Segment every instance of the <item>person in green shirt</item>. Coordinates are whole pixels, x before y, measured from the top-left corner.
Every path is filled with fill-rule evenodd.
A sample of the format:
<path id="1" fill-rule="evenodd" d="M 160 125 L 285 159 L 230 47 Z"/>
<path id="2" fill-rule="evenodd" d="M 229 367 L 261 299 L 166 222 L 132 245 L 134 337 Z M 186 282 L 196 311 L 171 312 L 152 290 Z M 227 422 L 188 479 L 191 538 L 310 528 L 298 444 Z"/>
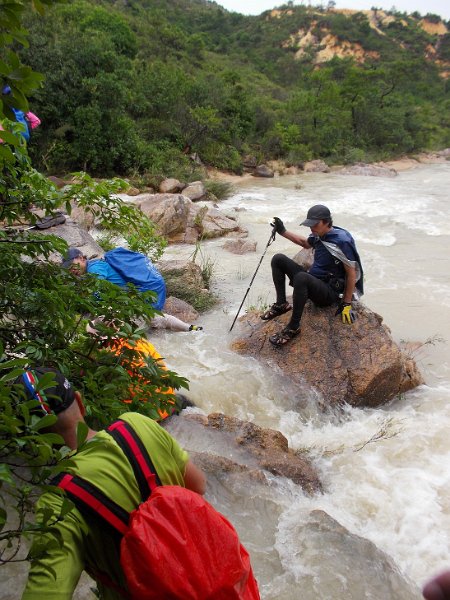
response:
<path id="1" fill-rule="evenodd" d="M 124 598 L 120 593 L 99 581 L 100 573 L 104 573 L 119 588 L 126 588 L 125 579 L 120 566 L 120 549 L 114 534 L 107 531 L 100 522 L 85 519 L 76 507 L 66 514 L 61 513 L 64 497 L 57 490 L 44 493 L 39 499 L 36 509 L 36 520 L 41 520 L 50 509 L 56 518 L 50 532 L 37 535 L 32 548 L 37 550 L 47 538 L 61 541 L 51 545 L 46 554 L 32 561 L 22 600 L 70 600 L 84 569 L 97 581 L 100 597 L 106 600 L 118 600 Z M 134 511 L 141 502 L 141 495 L 130 463 L 115 440 L 105 431 L 97 432 L 89 428 L 86 441 L 77 449 L 77 425 L 84 422 L 85 410 L 81 396 L 63 374 L 53 369 L 37 368 L 25 372 L 20 380 L 28 397 L 36 399 L 43 414 L 55 414 L 58 420 L 49 430 L 62 436 L 66 445 L 74 451 L 70 472 L 80 476 L 94 485 L 128 512 Z M 183 486 L 202 495 L 205 493 L 206 479 L 202 471 L 191 462 L 187 453 L 158 423 L 140 414 L 128 412 L 119 417 L 134 429 L 150 455 L 162 484 Z M 38 391 L 39 377 L 48 372 L 54 373 L 55 386 Z"/>

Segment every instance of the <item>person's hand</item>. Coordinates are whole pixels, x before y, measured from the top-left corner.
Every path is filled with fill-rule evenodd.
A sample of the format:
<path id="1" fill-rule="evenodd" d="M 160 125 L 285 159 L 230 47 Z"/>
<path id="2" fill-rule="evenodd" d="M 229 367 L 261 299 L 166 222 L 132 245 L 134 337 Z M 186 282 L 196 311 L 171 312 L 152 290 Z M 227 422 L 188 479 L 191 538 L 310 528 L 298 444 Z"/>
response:
<path id="1" fill-rule="evenodd" d="M 341 314 L 341 319 L 344 324 L 351 324 L 355 321 L 357 317 L 355 312 L 353 311 L 351 303 L 341 302 L 338 307 L 335 316 Z"/>
<path id="2" fill-rule="evenodd" d="M 275 231 L 277 233 L 280 235 L 284 234 L 286 231 L 286 229 L 281 219 L 277 217 L 273 217 L 273 221 L 271 224 Z"/>
<path id="3" fill-rule="evenodd" d="M 423 597 L 427 600 L 450 600 L 450 571 L 446 571 L 433 579 L 426 584 L 423 589 Z"/>

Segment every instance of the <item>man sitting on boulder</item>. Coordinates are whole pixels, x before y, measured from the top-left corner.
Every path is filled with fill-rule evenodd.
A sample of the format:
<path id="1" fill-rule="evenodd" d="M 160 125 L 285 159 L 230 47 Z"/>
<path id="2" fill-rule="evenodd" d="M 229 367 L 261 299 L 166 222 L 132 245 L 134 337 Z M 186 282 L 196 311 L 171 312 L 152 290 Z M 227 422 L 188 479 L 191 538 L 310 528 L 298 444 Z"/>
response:
<path id="1" fill-rule="evenodd" d="M 130 281 L 134 283 L 133 279 L 125 278 L 123 273 L 121 273 L 106 260 L 102 259 L 98 259 L 88 260 L 86 256 L 77 248 L 71 246 L 61 265 L 65 268 L 69 268 L 72 273 L 80 276 L 86 273 L 90 273 L 101 279 L 103 279 L 121 287 L 125 288 Z M 150 322 L 151 327 L 158 329 L 166 329 L 183 332 L 190 331 L 202 330 L 202 326 L 192 325 L 188 324 L 174 316 L 163 313 L 162 315 L 156 315 Z M 166 287 L 163 277 L 146 256 L 145 258 L 148 268 L 152 274 L 152 285 L 147 285 L 139 291 L 154 291 L 157 295 L 157 299 L 152 305 L 156 309 L 161 311 L 164 305 L 166 296 Z M 125 254 L 138 254 L 118 247 L 114 252 L 121 251 Z"/>
<path id="2" fill-rule="evenodd" d="M 277 296 L 276 301 L 260 318 L 267 321 L 285 313 L 292 309 L 292 316 L 286 327 L 268 339 L 275 346 L 283 346 L 300 333 L 300 320 L 307 300 L 309 299 L 318 306 L 323 307 L 338 303 L 336 315 L 340 314 L 343 324 L 352 324 L 356 317 L 352 307 L 352 300 L 355 294 L 358 298 L 363 292 L 363 275 L 361 263 L 353 238 L 349 232 L 339 227 L 334 226 L 329 209 L 323 205 L 315 205 L 308 210 L 307 218 L 300 224 L 311 228 L 311 234 L 306 238 L 295 233 L 287 231 L 281 219 L 274 217 L 273 227 L 278 234 L 306 249 L 314 248 L 314 262 L 308 271 L 294 261 L 283 254 L 274 255 L 271 262 L 273 279 Z M 286 275 L 293 288 L 293 307 L 287 302 L 285 285 Z"/>

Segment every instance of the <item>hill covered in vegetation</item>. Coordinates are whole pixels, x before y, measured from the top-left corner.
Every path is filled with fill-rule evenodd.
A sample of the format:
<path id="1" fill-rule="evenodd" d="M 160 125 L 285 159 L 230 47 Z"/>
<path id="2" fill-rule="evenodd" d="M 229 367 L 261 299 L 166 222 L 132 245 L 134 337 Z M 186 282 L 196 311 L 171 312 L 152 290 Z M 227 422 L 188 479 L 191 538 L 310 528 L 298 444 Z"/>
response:
<path id="1" fill-rule="evenodd" d="M 204 164 L 240 172 L 243 155 L 253 155 L 258 161 L 281 158 L 294 165 L 320 156 L 330 162 L 349 162 L 380 159 L 450 145 L 449 111 L 450 27 L 437 16 L 371 10 L 361 12 L 288 5 L 253 17 L 228 12 L 214 2 L 195 0 L 78 0 L 54 6 L 44 19 L 28 16 L 29 47 L 21 52 L 22 61 L 46 76 L 42 89 L 31 100 L 31 107 L 43 121 L 30 146 L 35 165 L 51 172 L 83 169 L 93 174 L 183 175 L 193 167 L 189 156 L 196 153 Z"/>

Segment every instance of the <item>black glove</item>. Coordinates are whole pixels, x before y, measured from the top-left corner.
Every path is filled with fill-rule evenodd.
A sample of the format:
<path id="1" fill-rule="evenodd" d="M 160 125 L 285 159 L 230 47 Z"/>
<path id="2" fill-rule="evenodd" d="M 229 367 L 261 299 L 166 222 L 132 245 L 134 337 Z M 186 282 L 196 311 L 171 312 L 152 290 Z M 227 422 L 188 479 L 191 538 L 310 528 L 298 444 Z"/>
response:
<path id="1" fill-rule="evenodd" d="M 272 222 L 271 225 L 274 229 L 276 233 L 280 235 L 284 234 L 286 231 L 286 229 L 282 221 L 282 220 L 277 217 L 274 217 Z"/>
<path id="2" fill-rule="evenodd" d="M 352 303 L 341 302 L 340 303 L 336 311 L 335 316 L 341 314 L 341 319 L 344 324 L 351 324 L 355 321 L 357 317 L 356 313 L 352 309 Z"/>

